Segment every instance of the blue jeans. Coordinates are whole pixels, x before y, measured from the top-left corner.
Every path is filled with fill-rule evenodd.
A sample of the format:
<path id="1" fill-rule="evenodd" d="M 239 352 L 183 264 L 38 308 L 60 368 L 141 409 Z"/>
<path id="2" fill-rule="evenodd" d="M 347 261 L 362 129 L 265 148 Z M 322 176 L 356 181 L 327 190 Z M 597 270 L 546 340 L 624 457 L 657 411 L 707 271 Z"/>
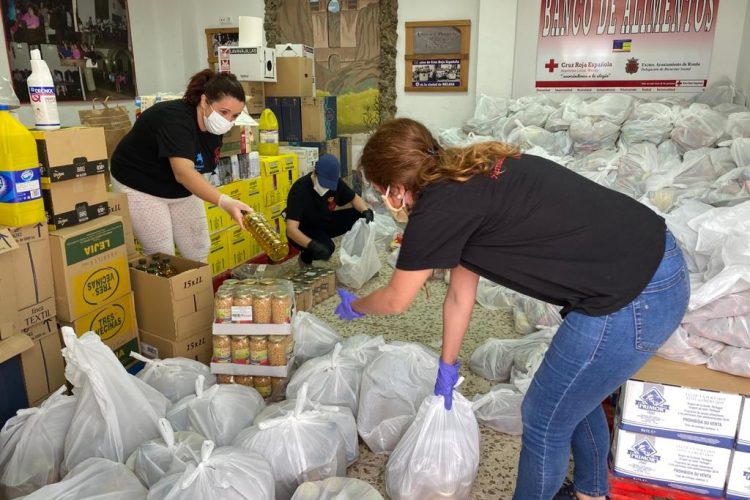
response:
<path id="1" fill-rule="evenodd" d="M 664 257 L 650 282 L 636 299 L 621 309 L 611 314 L 595 317 L 576 312 L 569 313 L 553 339 L 541 366 L 535 375 L 522 404 L 523 433 L 518 475 L 514 500 L 549 500 L 556 494 L 567 474 L 571 449 L 574 461 L 574 486 L 577 491 L 593 497 L 608 494 L 608 473 L 609 431 L 601 403 L 650 359 L 654 353 L 678 326 L 687 308 L 690 293 L 688 273 L 682 253 L 668 230 Z"/>

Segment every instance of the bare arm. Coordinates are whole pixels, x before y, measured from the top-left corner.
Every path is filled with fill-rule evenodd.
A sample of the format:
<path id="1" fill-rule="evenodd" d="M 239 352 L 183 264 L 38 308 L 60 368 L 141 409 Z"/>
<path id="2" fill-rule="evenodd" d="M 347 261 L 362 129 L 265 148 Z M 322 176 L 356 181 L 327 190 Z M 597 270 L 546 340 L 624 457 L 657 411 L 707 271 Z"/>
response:
<path id="1" fill-rule="evenodd" d="M 355 196 L 352 201 L 352 205 L 358 212 L 362 212 L 368 209 L 369 208 L 362 198 L 358 195 L 355 194 Z"/>
<path id="2" fill-rule="evenodd" d="M 287 225 L 286 230 L 288 238 L 304 248 L 307 247 L 311 240 L 308 236 L 303 233 L 299 228 L 300 222 L 295 220 L 287 219 Z"/>
<path id="3" fill-rule="evenodd" d="M 352 302 L 352 309 L 359 313 L 380 315 L 395 314 L 403 312 L 410 306 L 420 289 L 432 273 L 432 269 L 413 271 L 407 271 L 396 269 L 387 285 L 366 296 Z"/>
<path id="4" fill-rule="evenodd" d="M 442 358 L 445 363 L 452 364 L 457 360 L 463 339 L 468 328 L 474 304 L 479 276 L 475 273 L 459 265 L 451 270 L 451 281 L 443 304 L 443 335 Z"/>
<path id="5" fill-rule="evenodd" d="M 187 159 L 178 157 L 170 157 L 170 163 L 177 182 L 181 184 L 193 194 L 199 198 L 215 205 L 217 204 L 221 193 L 213 186 L 196 170 L 193 162 Z"/>

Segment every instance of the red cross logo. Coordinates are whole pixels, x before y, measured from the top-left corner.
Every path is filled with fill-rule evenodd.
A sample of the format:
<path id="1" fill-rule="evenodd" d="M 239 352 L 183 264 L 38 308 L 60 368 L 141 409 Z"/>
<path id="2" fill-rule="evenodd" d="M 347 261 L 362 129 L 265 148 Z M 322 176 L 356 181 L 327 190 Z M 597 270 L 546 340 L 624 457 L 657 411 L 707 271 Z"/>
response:
<path id="1" fill-rule="evenodd" d="M 555 69 L 559 67 L 559 63 L 558 65 L 553 58 L 551 58 L 548 63 L 547 63 L 543 66 L 548 69 L 550 73 L 554 72 Z"/>

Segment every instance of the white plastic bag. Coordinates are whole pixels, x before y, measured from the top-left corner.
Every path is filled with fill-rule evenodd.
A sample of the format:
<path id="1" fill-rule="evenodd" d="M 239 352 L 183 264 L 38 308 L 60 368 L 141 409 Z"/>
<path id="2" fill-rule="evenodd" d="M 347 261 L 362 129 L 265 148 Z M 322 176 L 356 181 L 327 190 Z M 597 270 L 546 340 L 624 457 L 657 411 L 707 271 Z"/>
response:
<path id="1" fill-rule="evenodd" d="M 520 392 L 513 384 L 499 384 L 492 387 L 488 393 L 483 395 L 476 395 L 473 401 L 472 407 L 478 422 L 500 432 L 511 435 L 521 435 L 523 430 L 521 411 L 521 406 L 525 393 Z"/>
<path id="2" fill-rule="evenodd" d="M 348 407 L 356 417 L 359 401 L 359 391 L 364 369 L 364 365 L 357 360 L 341 354 L 342 344 L 338 343 L 330 354 L 306 361 L 294 374 L 287 385 L 286 394 L 287 398 L 295 398 L 304 383 L 309 385 L 308 394 L 310 400 L 325 405 L 334 405 Z"/>
<path id="3" fill-rule="evenodd" d="M 144 368 L 138 372 L 137 377 L 145 382 L 165 396 L 173 403 L 189 395 L 194 394 L 195 388 L 195 381 L 198 375 L 204 375 L 204 390 L 216 383 L 216 376 L 211 374 L 208 366 L 198 361 L 182 357 L 163 359 L 150 359 L 132 351 L 130 356 L 145 363 Z"/>
<path id="4" fill-rule="evenodd" d="M 301 394 L 295 402 L 295 412 L 263 421 L 242 431 L 235 441 L 235 445 L 261 454 L 270 462 L 275 482 L 276 498 L 280 500 L 290 498 L 299 485 L 304 482 L 324 479 L 329 477 L 346 475 L 346 460 L 345 443 L 336 424 L 325 418 L 321 418 L 321 412 L 313 410 L 304 412 L 306 394 Z"/>
<path id="5" fill-rule="evenodd" d="M 291 499 L 292 500 L 383 500 L 382 495 L 375 489 L 367 483 L 359 479 L 351 478 L 332 477 L 321 481 L 311 481 L 303 483 L 298 487 Z"/>
<path id="6" fill-rule="evenodd" d="M 11 499 L 26 495 L 47 484 L 55 483 L 61 479 L 60 467 L 63 459 L 65 436 L 71 423 L 76 401 L 75 397 L 63 395 L 64 385 L 45 400 L 40 407 L 35 407 L 19 410 L 16 415 L 7 421 L 0 432 L 0 498 Z"/>
<path id="7" fill-rule="evenodd" d="M 270 405 L 255 418 L 254 425 L 258 425 L 266 420 L 294 414 L 298 399 L 303 399 L 303 411 L 316 411 L 320 420 L 330 421 L 335 424 L 344 442 L 347 466 L 354 464 L 359 456 L 359 449 L 358 436 L 355 417 L 350 409 L 344 406 L 324 405 L 310 399 L 308 394 L 302 394 L 302 386 L 294 398 Z"/>
<path id="8" fill-rule="evenodd" d="M 703 337 L 733 346 L 747 349 L 750 348 L 750 315 L 743 316 L 733 316 L 721 318 L 716 318 L 686 323 L 682 325 L 688 334 Z"/>
<path id="9" fill-rule="evenodd" d="M 709 369 L 720 371 L 747 378 L 750 377 L 750 349 L 740 348 L 738 347 L 728 346 L 717 353 L 709 357 L 706 364 Z"/>
<path id="10" fill-rule="evenodd" d="M 689 341 L 689 337 L 684 328 L 678 327 L 675 331 L 659 349 L 656 354 L 663 358 L 678 362 L 694 365 L 699 365 L 707 363 L 708 356 L 699 348 L 692 346 Z"/>
<path id="11" fill-rule="evenodd" d="M 693 103 L 686 109 L 682 110 L 676 119 L 670 135 L 672 139 L 679 145 L 686 150 L 692 150 L 700 148 L 713 146 L 722 135 L 726 126 L 727 118 L 723 115 L 713 110 L 705 104 Z"/>
<path id="12" fill-rule="evenodd" d="M 491 135 L 493 128 L 498 120 L 506 116 L 508 109 L 508 101 L 504 98 L 497 98 L 482 94 L 478 97 L 474 113 L 473 118 L 468 119 L 463 126 L 464 131 L 471 132 L 481 135 Z"/>
<path id="13" fill-rule="evenodd" d="M 503 382 L 510 380 L 512 370 L 516 357 L 516 351 L 540 344 L 548 345 L 556 332 L 556 328 L 549 328 L 539 330 L 519 339 L 507 339 L 489 338 L 472 353 L 469 363 L 469 368 L 476 374 L 489 380 Z"/>
<path id="14" fill-rule="evenodd" d="M 369 364 L 381 354 L 380 347 L 386 344 L 382 335 L 372 337 L 365 334 L 355 334 L 343 340 L 341 354 L 355 360 L 361 364 L 363 368 Z"/>
<path id="15" fill-rule="evenodd" d="M 725 296 L 699 309 L 687 312 L 683 319 L 683 323 L 688 323 L 715 318 L 728 317 L 736 315 L 746 315 L 750 314 L 750 292 L 747 291 L 739 293 Z"/>
<path id="16" fill-rule="evenodd" d="M 65 375 L 75 388 L 77 400 L 75 411 L 65 441 L 65 453 L 62 469 L 67 472 L 86 459 L 92 457 L 99 457 L 122 463 L 144 441 L 159 437 L 158 419 L 165 415 L 168 400 L 149 386 L 127 372 L 109 347 L 104 344 L 96 333 L 88 332 L 78 338 L 71 327 L 62 327 L 62 334 L 66 347 L 62 350 L 66 362 Z"/>
<path id="17" fill-rule="evenodd" d="M 148 492 L 131 471 L 125 465 L 103 458 L 93 457 L 85 460 L 75 466 L 60 482 L 47 485 L 22 499 L 26 500 L 145 500 Z"/>
<path id="18" fill-rule="evenodd" d="M 308 360 L 331 352 L 336 344 L 342 341 L 341 336 L 328 324 L 311 313 L 301 311 L 297 311 L 292 320 L 292 329 L 294 341 L 294 348 L 295 364 L 300 365 Z"/>
<path id="19" fill-rule="evenodd" d="M 432 499 L 438 498 L 468 499 L 477 473 L 479 461 L 479 428 L 471 404 L 460 393 L 454 392 L 452 410 L 445 410 L 443 396 L 428 396 L 420 406 L 417 416 L 404 435 L 388 461 L 385 474 L 386 491 L 392 500 Z"/>
<path id="20" fill-rule="evenodd" d="M 731 139 L 744 138 L 750 138 L 750 112 L 744 111 L 746 112 L 740 112 L 729 114 L 726 129 L 727 134 Z"/>
<path id="21" fill-rule="evenodd" d="M 668 139 L 672 130 L 675 113 L 671 107 L 663 103 L 651 102 L 636 104 L 633 113 L 629 119 L 623 123 L 620 137 L 623 142 L 628 145 L 640 142 L 649 142 L 658 145 Z"/>
<path id="22" fill-rule="evenodd" d="M 381 267 L 375 243 L 376 230 L 374 226 L 367 224 L 364 219 L 358 219 L 350 230 L 342 237 L 340 256 L 341 265 L 336 271 L 338 280 L 344 285 L 357 289 L 364 285 L 370 279 L 377 274 Z"/>
<path id="23" fill-rule="evenodd" d="M 540 366 L 549 347 L 549 343 L 540 342 L 525 345 L 514 350 L 513 355 L 513 365 L 511 370 L 510 381 L 519 391 L 525 394 L 528 390 L 532 381 L 533 377 Z"/>
<path id="24" fill-rule="evenodd" d="M 618 125 L 623 123 L 630 115 L 634 106 L 634 98 L 627 94 L 620 94 L 608 93 L 590 102 L 585 102 L 580 106 L 578 111 L 581 116 L 589 116 L 596 120 L 601 119 Z"/>
<path id="25" fill-rule="evenodd" d="M 497 284 L 484 278 L 480 278 L 477 285 L 476 300 L 482 307 L 491 310 L 510 310 L 513 306 L 518 295 L 517 292 Z"/>
<path id="26" fill-rule="evenodd" d="M 254 419 L 265 407 L 265 402 L 256 389 L 237 384 L 217 384 L 204 391 L 200 375 L 196 383 L 196 393 L 187 404 L 187 415 L 190 429 L 204 436 L 220 446 L 226 446 L 233 442 L 239 432 L 243 429 L 252 425 Z"/>
<path id="27" fill-rule="evenodd" d="M 583 117 L 570 124 L 569 131 L 570 138 L 573 142 L 573 150 L 577 152 L 589 152 L 602 149 L 613 148 L 618 137 L 620 129 L 619 126 L 608 121 L 604 120 L 594 122 L 590 117 Z"/>
<path id="28" fill-rule="evenodd" d="M 437 375 L 437 354 L 418 344 L 396 342 L 381 347 L 382 354 L 365 369 L 361 385 L 357 424 L 360 436 L 374 453 L 388 453 L 394 449 L 416 414 L 419 407 L 425 397 L 432 393 Z"/>
<path id="29" fill-rule="evenodd" d="M 162 437 L 141 444 L 125 463 L 131 469 L 145 487 L 150 488 L 165 476 L 181 472 L 185 470 L 188 464 L 198 464 L 201 459 L 201 448 L 205 438 L 199 434 L 192 432 L 174 432 L 167 419 L 161 418 L 159 422 Z"/>
<path id="30" fill-rule="evenodd" d="M 373 222 L 369 223 L 374 225 L 375 233 L 375 244 L 378 251 L 383 252 L 389 248 L 391 242 L 399 229 L 394 220 L 391 216 L 375 213 Z"/>
<path id="31" fill-rule="evenodd" d="M 206 440 L 202 446 L 199 464 L 189 464 L 183 472 L 167 476 L 153 486 L 149 492 L 148 500 L 270 500 L 275 499 L 274 480 L 269 462 L 261 454 L 235 447 L 223 447 L 214 449 L 214 443 Z"/>

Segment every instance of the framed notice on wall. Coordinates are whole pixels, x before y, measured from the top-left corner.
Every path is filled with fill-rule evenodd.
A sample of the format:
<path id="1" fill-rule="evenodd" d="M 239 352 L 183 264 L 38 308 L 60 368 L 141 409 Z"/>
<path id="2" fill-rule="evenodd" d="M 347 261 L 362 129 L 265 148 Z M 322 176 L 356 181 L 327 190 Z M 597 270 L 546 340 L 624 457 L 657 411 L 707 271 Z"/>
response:
<path id="1" fill-rule="evenodd" d="M 406 37 L 405 64 L 405 91 L 436 91 L 443 92 L 450 91 L 463 92 L 467 91 L 470 36 L 470 20 L 465 20 L 445 21 L 409 22 L 405 23 Z"/>
<path id="2" fill-rule="evenodd" d="M 218 61 L 218 46 L 238 46 L 239 42 L 239 28 L 235 27 L 229 28 L 209 28 L 205 29 L 207 49 L 207 61 L 208 65 L 211 70 L 216 70 L 215 66 Z"/>
<path id="3" fill-rule="evenodd" d="M 700 92 L 705 88 L 709 73 L 714 36 L 716 31 L 719 0 L 703 0 L 664 2 L 615 2 L 611 0 L 593 0 L 582 2 L 574 0 L 551 1 L 541 0 L 536 77 L 537 91 L 636 92 Z"/>

